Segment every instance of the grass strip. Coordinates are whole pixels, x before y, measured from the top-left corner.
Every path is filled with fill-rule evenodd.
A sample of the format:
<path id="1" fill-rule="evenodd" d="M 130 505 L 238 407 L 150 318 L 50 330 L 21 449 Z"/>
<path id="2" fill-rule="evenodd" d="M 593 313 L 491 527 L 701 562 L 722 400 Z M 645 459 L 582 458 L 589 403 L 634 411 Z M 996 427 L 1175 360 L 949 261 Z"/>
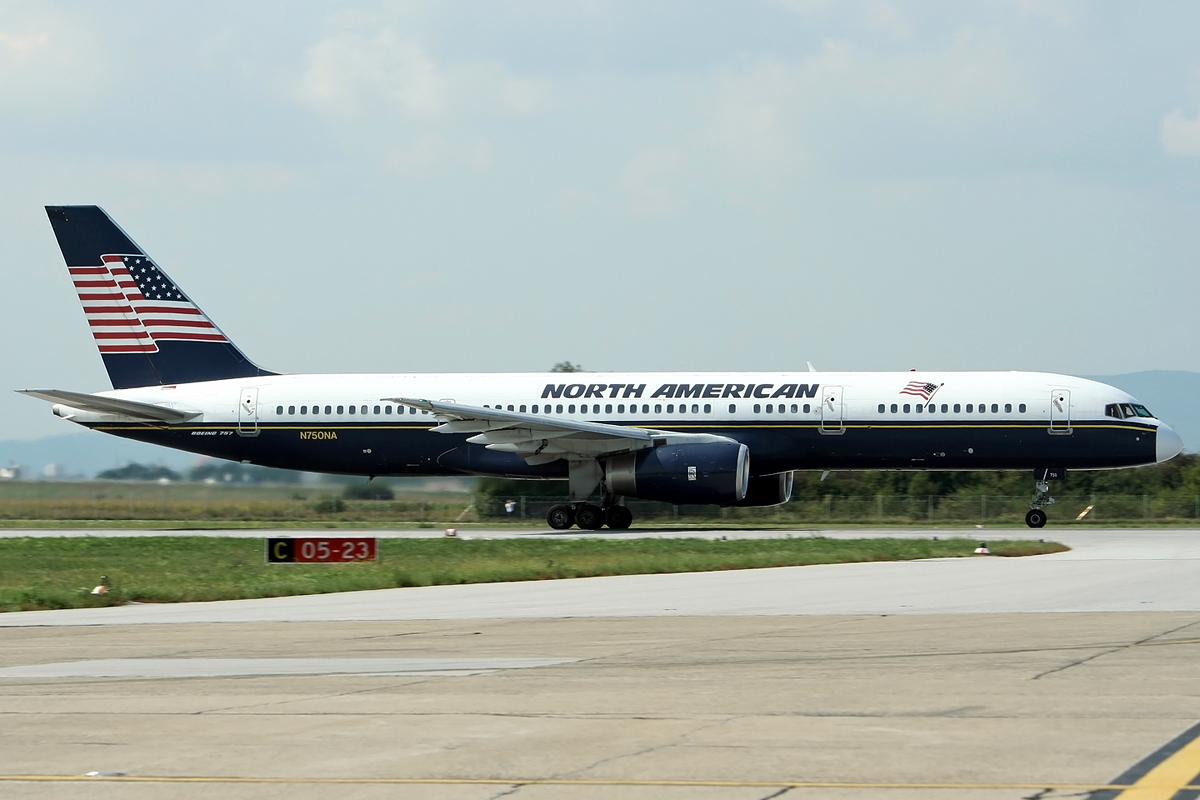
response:
<path id="1" fill-rule="evenodd" d="M 975 539 L 924 540 L 881 538 L 847 540 L 818 537 L 747 540 L 666 539 L 596 540 L 558 539 L 517 540 L 379 539 L 379 561 L 366 563 L 267 565 L 263 540 L 207 537 L 141 537 L 137 538 L 17 538 L 0 540 L 0 612 L 122 605 L 127 602 L 160 603 L 241 599 L 402 587 L 640 574 L 667 573 L 970 556 L 978 545 Z M 1059 542 L 997 541 L 989 546 L 995 556 L 1022 556 L 1067 551 Z M 107 575 L 111 591 L 100 596 L 89 593 Z"/>

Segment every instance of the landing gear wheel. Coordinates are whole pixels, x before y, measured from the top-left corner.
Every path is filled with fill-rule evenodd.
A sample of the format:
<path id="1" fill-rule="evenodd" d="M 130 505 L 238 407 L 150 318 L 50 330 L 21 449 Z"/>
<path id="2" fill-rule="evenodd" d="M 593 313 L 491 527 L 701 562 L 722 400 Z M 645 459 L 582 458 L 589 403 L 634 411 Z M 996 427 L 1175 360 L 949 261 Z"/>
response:
<path id="1" fill-rule="evenodd" d="M 551 528 L 558 530 L 565 530 L 571 528 L 575 521 L 575 514 L 573 510 L 569 505 L 552 505 L 547 514 L 547 521 Z"/>
<path id="2" fill-rule="evenodd" d="M 575 521 L 579 528 L 586 530 L 598 530 L 603 527 L 605 520 L 605 513 L 597 506 L 589 504 L 582 504 L 575 509 Z"/>
<path id="3" fill-rule="evenodd" d="M 605 512 L 607 525 L 610 529 L 619 530 L 627 529 L 631 526 L 633 519 L 632 511 L 623 506 L 611 506 Z"/>
<path id="4" fill-rule="evenodd" d="M 1033 509 L 1026 513 L 1025 522 L 1031 528 L 1039 529 L 1045 526 L 1047 519 L 1045 512 L 1040 509 Z"/>

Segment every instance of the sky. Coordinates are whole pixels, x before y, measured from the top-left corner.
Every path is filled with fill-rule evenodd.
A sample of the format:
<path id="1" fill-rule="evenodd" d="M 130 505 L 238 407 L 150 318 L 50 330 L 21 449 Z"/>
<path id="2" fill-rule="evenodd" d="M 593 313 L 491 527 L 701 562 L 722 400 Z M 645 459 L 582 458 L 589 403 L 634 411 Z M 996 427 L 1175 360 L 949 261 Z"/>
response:
<path id="1" fill-rule="evenodd" d="M 1028 0 L 901 2 L 896 0 L 582 1 L 296 3 L 0 2 L 0 237 L 2 257 L 0 388 L 49 387 L 85 391 L 110 389 L 43 210 L 46 204 L 100 204 L 258 365 L 283 372 L 543 371 L 566 359 L 592 370 L 806 370 L 1017 369 L 1108 375 L 1155 369 L 1200 370 L 1200 47 L 1200 4 Z M 0 393 L 0 440 L 77 432 L 40 402 L 6 391 Z"/>

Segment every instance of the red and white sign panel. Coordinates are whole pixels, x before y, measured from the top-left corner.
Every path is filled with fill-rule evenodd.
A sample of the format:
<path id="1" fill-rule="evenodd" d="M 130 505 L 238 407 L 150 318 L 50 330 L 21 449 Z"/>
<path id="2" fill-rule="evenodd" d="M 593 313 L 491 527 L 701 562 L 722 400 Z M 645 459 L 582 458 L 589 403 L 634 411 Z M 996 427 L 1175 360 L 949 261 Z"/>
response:
<path id="1" fill-rule="evenodd" d="M 267 563 L 344 563 L 377 560 L 377 539 L 372 537 L 299 537 L 297 538 L 273 538 L 267 540 Z"/>

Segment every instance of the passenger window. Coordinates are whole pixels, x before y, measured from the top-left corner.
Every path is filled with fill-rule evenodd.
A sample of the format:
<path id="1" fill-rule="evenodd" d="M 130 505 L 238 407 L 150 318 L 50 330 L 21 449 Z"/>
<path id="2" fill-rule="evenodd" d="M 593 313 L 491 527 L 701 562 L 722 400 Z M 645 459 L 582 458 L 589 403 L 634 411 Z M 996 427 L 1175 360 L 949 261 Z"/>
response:
<path id="1" fill-rule="evenodd" d="M 385 415 L 390 415 L 392 412 L 392 406 L 388 405 L 384 407 L 384 411 Z"/>
<path id="2" fill-rule="evenodd" d="M 729 413 L 734 414 L 732 413 L 736 413 L 736 404 L 729 404 Z"/>
<path id="3" fill-rule="evenodd" d="M 928 413 L 935 413 L 937 409 L 936 404 L 930 403 L 926 405 L 926 409 Z"/>
<path id="4" fill-rule="evenodd" d="M 570 404 L 569 406 L 568 404 L 568 412 L 571 413 L 575 413 L 576 408 L 574 404 Z"/>
<path id="5" fill-rule="evenodd" d="M 526 405 L 520 405 L 518 410 L 522 413 L 526 413 Z"/>
<path id="6" fill-rule="evenodd" d="M 307 413 L 307 406 L 302 405 L 300 408 L 300 414 L 302 415 L 306 415 Z"/>
<path id="7" fill-rule="evenodd" d="M 999 408 L 998 404 L 993 403 L 991 406 L 991 412 L 994 413 L 998 413 L 999 409 Z"/>
<path id="8" fill-rule="evenodd" d="M 797 404 L 792 404 L 790 409 L 792 414 L 794 414 L 798 413 L 798 408 Z M 884 407 L 880 406 L 880 412 L 882 412 Z"/>
<path id="9" fill-rule="evenodd" d="M 282 415 L 284 410 L 284 406 L 277 406 L 277 415 Z"/>
<path id="10" fill-rule="evenodd" d="M 761 404 L 755 404 L 753 407 L 753 411 L 756 415 L 757 414 L 761 412 Z"/>
<path id="11" fill-rule="evenodd" d="M 613 413 L 613 405 L 611 404 L 606 404 L 605 407 L 605 414 L 609 414 Z"/>
<path id="12" fill-rule="evenodd" d="M 810 404 L 805 403 L 807 404 L 804 404 L 803 409 L 804 413 L 809 413 L 811 409 L 811 408 Z"/>
<path id="13" fill-rule="evenodd" d="M 594 406 L 593 404 L 593 413 L 598 415 L 599 413 L 600 415 L 600 406 L 599 404 L 595 404 Z"/>
<path id="14" fill-rule="evenodd" d="M 914 410 L 918 413 L 922 413 L 923 409 L 923 405 L 921 404 L 916 404 Z"/>
<path id="15" fill-rule="evenodd" d="M 766 413 L 773 413 L 773 404 L 766 404 L 765 409 Z"/>
<path id="16" fill-rule="evenodd" d="M 344 412 L 344 407 L 340 405 L 337 408 L 337 414 L 342 415 Z"/>
<path id="17" fill-rule="evenodd" d="M 1005 406 L 1005 413 L 1011 413 L 1012 411 L 1012 404 L 1010 403 L 1006 403 Z"/>
<path id="18" fill-rule="evenodd" d="M 910 413 L 911 408 L 910 404 L 904 404 L 903 407 L 903 412 L 906 413 Z"/>
<path id="19" fill-rule="evenodd" d="M 1022 403 L 1018 405 L 1018 410 L 1021 414 L 1026 412 L 1026 404 Z"/>
<path id="20" fill-rule="evenodd" d="M 288 409 L 288 414 L 291 415 L 295 415 L 296 413 L 296 407 L 294 406 L 289 406 Z"/>
<path id="21" fill-rule="evenodd" d="M 898 405 L 894 403 L 890 405 L 890 409 L 891 413 L 897 413 L 898 411 Z"/>
<path id="22" fill-rule="evenodd" d="M 698 414 L 699 412 L 699 408 L 698 404 L 692 404 L 691 408 L 691 412 L 694 414 Z"/>
<path id="23" fill-rule="evenodd" d="M 948 413 L 948 405 L 946 404 L 942 404 L 941 407 L 941 413 Z"/>
<path id="24" fill-rule="evenodd" d="M 882 413 L 881 414 L 885 412 L 885 404 L 879 404 L 878 407 L 878 413 Z"/>
<path id="25" fill-rule="evenodd" d="M 330 416 L 332 413 L 332 407 L 328 405 L 326 406 L 325 407 L 324 412 L 326 416 Z"/>
<path id="26" fill-rule="evenodd" d="M 362 405 L 360 410 L 362 415 L 366 415 L 368 412 L 368 408 L 366 405 Z"/>
<path id="27" fill-rule="evenodd" d="M 674 411 L 674 405 L 672 404 L 668 404 L 666 408 L 666 412 L 669 413 L 673 413 Z M 656 409 L 657 411 L 657 406 Z"/>
<path id="28" fill-rule="evenodd" d="M 349 414 L 351 414 L 352 415 L 356 413 L 356 407 L 352 405 L 348 407 Z"/>
<path id="29" fill-rule="evenodd" d="M 967 404 L 965 408 L 966 413 L 972 413 L 973 411 L 973 404 Z M 957 409 L 957 404 L 956 406 L 956 411 Z"/>
<path id="30" fill-rule="evenodd" d="M 960 413 L 962 409 L 960 404 L 956 403 L 955 405 L 954 403 L 953 410 L 955 414 Z"/>
<path id="31" fill-rule="evenodd" d="M 563 405 L 561 404 L 557 404 L 556 407 L 556 413 L 561 414 L 563 413 Z"/>
<path id="32" fill-rule="evenodd" d="M 654 404 L 654 413 L 657 414 L 662 412 L 662 404 Z M 648 405 L 643 405 L 643 412 L 648 413 L 647 408 L 648 410 Z"/>
<path id="33" fill-rule="evenodd" d="M 623 404 L 618 404 L 617 408 L 617 412 L 620 413 L 625 413 L 625 405 Z"/>
<path id="34" fill-rule="evenodd" d="M 704 407 L 704 413 L 709 414 L 707 413 L 711 413 L 712 408 L 711 404 L 705 404 Z"/>
<path id="35" fill-rule="evenodd" d="M 374 415 L 379 415 L 381 412 L 381 408 L 379 405 L 375 405 L 373 411 Z M 364 409 L 364 413 L 366 413 L 365 411 Z"/>

